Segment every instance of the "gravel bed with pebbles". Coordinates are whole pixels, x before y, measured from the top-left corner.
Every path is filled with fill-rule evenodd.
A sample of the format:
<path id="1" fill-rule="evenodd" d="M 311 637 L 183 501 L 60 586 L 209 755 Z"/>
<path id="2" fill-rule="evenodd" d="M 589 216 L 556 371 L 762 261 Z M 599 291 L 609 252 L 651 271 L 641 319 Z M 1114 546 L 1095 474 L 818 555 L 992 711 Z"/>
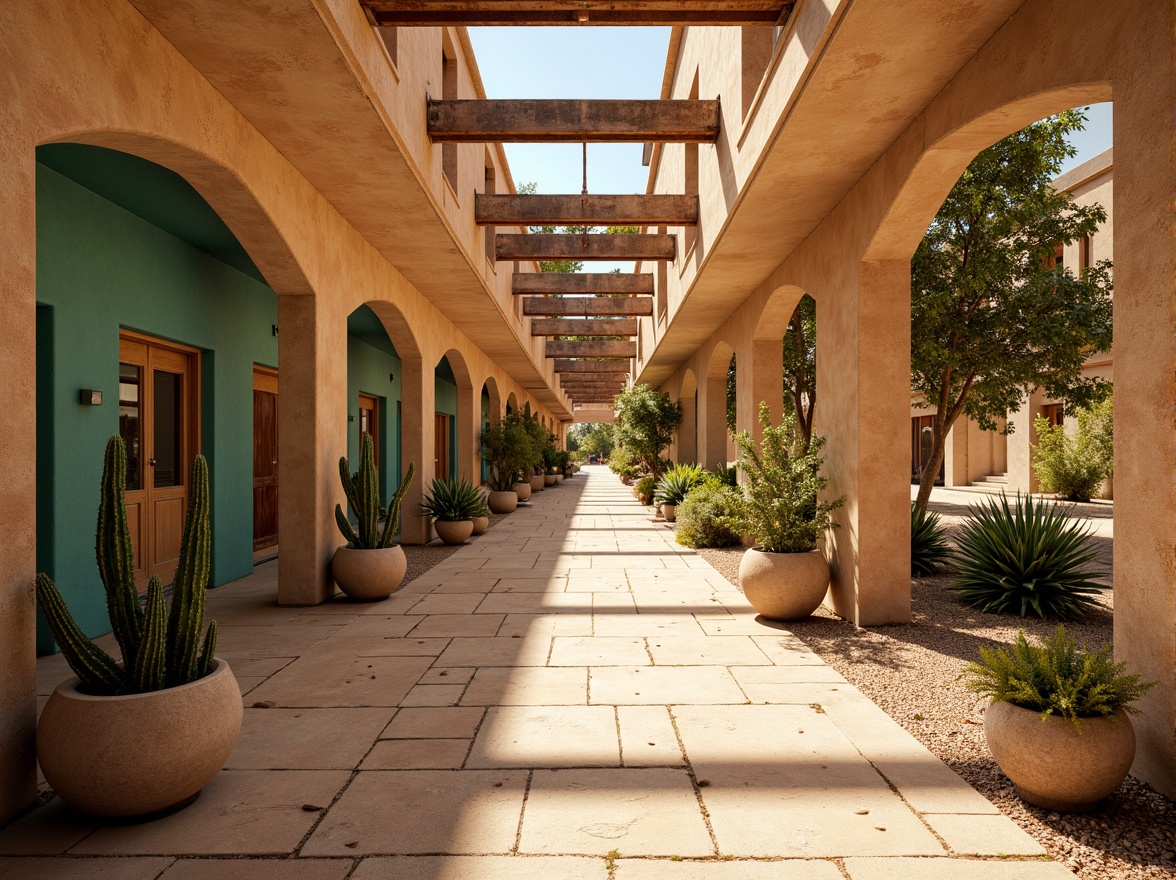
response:
<path id="1" fill-rule="evenodd" d="M 403 581 L 405 585 L 424 574 L 466 544 L 446 545 L 436 539 L 428 545 L 401 545 L 405 553 L 407 564 L 406 574 Z M 492 529 L 498 523 L 510 514 L 490 514 L 488 528 Z M 469 544 L 478 541 L 481 536 L 474 535 L 466 542 Z"/>
<path id="2" fill-rule="evenodd" d="M 934 576 L 912 581 L 912 623 L 863 630 L 821 608 L 810 620 L 790 623 L 788 628 L 879 706 L 1083 880 L 1111 878 L 1154 880 L 1176 876 L 1176 804 L 1131 776 L 1094 814 L 1065 816 L 1023 803 L 991 757 L 983 733 L 984 700 L 969 692 L 960 677 L 966 663 L 978 657 L 978 646 L 1012 642 L 1020 628 L 1036 638 L 1054 634 L 1057 623 L 981 613 L 964 605 L 947 591 L 948 577 Z M 1112 642 L 1111 594 L 1109 589 L 1098 598 L 1104 609 L 1082 622 L 1067 624 L 1067 632 L 1080 643 L 1095 649 Z M 743 547 L 698 550 L 699 554 L 735 585 Z M 957 525 L 965 510 L 933 503 L 949 526 Z M 1090 512 L 1107 517 L 1108 508 Z"/>

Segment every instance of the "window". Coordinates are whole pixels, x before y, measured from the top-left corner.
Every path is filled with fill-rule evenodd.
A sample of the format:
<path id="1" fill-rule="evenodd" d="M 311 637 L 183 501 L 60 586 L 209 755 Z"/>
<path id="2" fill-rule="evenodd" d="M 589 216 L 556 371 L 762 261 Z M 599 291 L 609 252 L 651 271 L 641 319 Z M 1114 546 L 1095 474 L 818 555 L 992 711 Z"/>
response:
<path id="1" fill-rule="evenodd" d="M 458 96 L 457 61 L 455 52 L 449 38 L 448 33 L 443 37 L 442 56 L 442 100 L 455 100 Z M 444 176 L 456 194 L 458 190 L 458 144 L 447 142 L 442 144 L 442 168 Z"/>
<path id="2" fill-rule="evenodd" d="M 485 163 L 484 194 L 491 195 L 496 194 L 496 173 L 490 153 L 486 152 Z M 492 266 L 495 264 L 496 258 L 495 244 L 496 238 L 496 226 L 484 226 L 485 249 L 486 257 Z"/>
<path id="3" fill-rule="evenodd" d="M 742 118 L 746 120 L 750 112 L 753 101 L 770 63 L 778 29 L 759 26 L 747 26 L 741 28 L 741 44 Z"/>
<path id="4" fill-rule="evenodd" d="M 668 304 L 668 274 L 666 261 L 657 261 L 656 288 L 656 299 L 658 320 L 664 324 L 667 316 Z M 664 235 L 667 231 L 667 227 L 659 227 L 658 233 Z"/>
<path id="5" fill-rule="evenodd" d="M 379 27 L 377 31 L 384 45 L 390 59 L 394 66 L 397 64 L 398 38 L 398 28 L 393 26 Z"/>
<path id="6" fill-rule="evenodd" d="M 684 174 L 684 187 L 683 192 L 688 195 L 699 195 L 699 143 L 688 143 L 684 145 L 685 151 Z M 683 228 L 683 257 L 695 246 L 698 235 L 698 226 L 688 226 Z M 698 73 L 696 69 L 689 96 L 690 100 L 697 100 L 699 96 Z"/>
<path id="7" fill-rule="evenodd" d="M 1092 235 L 1087 235 L 1082 237 L 1079 242 L 1079 271 L 1090 269 L 1093 263 L 1092 256 Z"/>
<path id="8" fill-rule="evenodd" d="M 1063 425 L 1064 418 L 1063 404 L 1047 404 L 1042 407 L 1042 416 L 1054 427 Z"/>

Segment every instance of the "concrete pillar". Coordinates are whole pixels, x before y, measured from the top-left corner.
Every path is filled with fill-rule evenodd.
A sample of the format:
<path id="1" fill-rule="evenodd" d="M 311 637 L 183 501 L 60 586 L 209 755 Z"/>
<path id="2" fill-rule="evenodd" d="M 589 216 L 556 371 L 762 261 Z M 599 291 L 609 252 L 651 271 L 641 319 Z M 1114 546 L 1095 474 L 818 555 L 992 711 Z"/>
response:
<path id="1" fill-rule="evenodd" d="M 969 428 L 970 424 L 965 416 L 961 416 L 949 432 L 945 444 L 944 487 L 968 486 L 970 482 L 969 475 Z"/>
<path id="2" fill-rule="evenodd" d="M 757 442 L 763 437 L 758 415 L 760 402 L 768 403 L 773 426 L 779 424 L 783 415 L 783 347 L 781 339 L 751 339 L 737 352 L 736 411 L 736 425 L 738 431 L 749 430 Z"/>
<path id="3" fill-rule="evenodd" d="M 425 544 L 431 539 L 431 522 L 419 512 L 424 489 L 433 478 L 435 471 L 434 423 L 435 415 L 435 371 L 431 364 L 426 366 L 419 357 L 402 357 L 401 450 L 402 466 L 406 471 L 409 463 L 415 464 L 416 472 L 404 498 L 402 509 L 401 542 L 407 544 Z"/>
<path id="4" fill-rule="evenodd" d="M 328 571 L 333 550 L 344 542 L 335 523 L 334 507 L 345 500 L 339 479 L 338 460 L 347 448 L 347 404 L 346 316 L 339 308 L 328 306 L 326 297 L 303 294 L 279 296 L 280 355 L 279 384 L 279 571 L 278 601 L 284 605 L 309 605 L 321 603 L 333 595 L 336 589 Z"/>
<path id="5" fill-rule="evenodd" d="M 458 465 L 457 469 L 459 477 L 467 478 L 476 485 L 481 481 L 481 458 L 478 440 L 481 427 L 481 403 L 480 394 L 476 395 L 468 381 L 463 381 L 459 376 L 458 381 L 457 410 L 457 447 L 455 451 Z"/>
<path id="6" fill-rule="evenodd" d="M 704 376 L 699 384 L 698 403 L 698 456 L 701 463 L 709 469 L 727 461 L 726 384 L 726 364 L 719 376 L 710 377 Z"/>
<path id="7" fill-rule="evenodd" d="M 829 480 L 828 496 L 845 496 L 845 506 L 835 516 L 840 525 L 827 542 L 833 576 L 831 594 L 834 611 L 861 626 L 906 622 L 910 620 L 910 503 L 908 473 L 910 417 L 910 268 L 906 260 L 859 265 L 854 277 L 818 301 L 821 347 L 818 359 L 818 400 L 815 433 L 827 439 L 825 473 Z"/>
<path id="8" fill-rule="evenodd" d="M 13 136 L 0 146 L 5 174 L 0 189 L 0 204 L 8 221 L 0 232 L 0 261 L 5 279 L 4 308 L 0 313 L 0 367 L 7 378 L 0 386 L 0 449 L 0 531 L 5 537 L 0 543 L 0 824 L 8 820 L 36 796 L 34 741 L 36 720 L 35 621 L 34 587 L 36 562 L 36 339 L 35 216 L 34 147 Z"/>
<path id="9" fill-rule="evenodd" d="M 1114 652 L 1117 660 L 1126 662 L 1130 670 L 1158 683 L 1138 704 L 1143 713 L 1133 719 L 1139 745 L 1132 773 L 1170 797 L 1176 796 L 1176 577 L 1176 337 L 1172 331 L 1176 317 L 1176 239 L 1171 234 L 1176 193 L 1176 136 L 1171 121 L 1176 99 L 1176 75 L 1172 63 L 1176 47 L 1167 5 L 1138 3 L 1139 13 L 1128 19 L 1131 52 L 1121 54 L 1131 67 L 1115 78 L 1115 222 L 1114 235 L 1115 271 L 1115 426 Z"/>
<path id="10" fill-rule="evenodd" d="M 1035 418 L 1044 412 L 1044 393 L 1039 389 L 1035 389 L 1016 412 L 1010 414 L 1008 418 L 1014 432 L 1007 437 L 1007 450 L 1008 494 L 1040 492 L 1040 486 L 1032 466 L 1033 446 L 1038 441 L 1033 425 Z"/>
<path id="11" fill-rule="evenodd" d="M 692 463 L 698 461 L 697 438 L 697 406 L 696 395 L 693 393 L 679 400 L 682 408 L 682 419 L 675 438 L 675 463 Z"/>

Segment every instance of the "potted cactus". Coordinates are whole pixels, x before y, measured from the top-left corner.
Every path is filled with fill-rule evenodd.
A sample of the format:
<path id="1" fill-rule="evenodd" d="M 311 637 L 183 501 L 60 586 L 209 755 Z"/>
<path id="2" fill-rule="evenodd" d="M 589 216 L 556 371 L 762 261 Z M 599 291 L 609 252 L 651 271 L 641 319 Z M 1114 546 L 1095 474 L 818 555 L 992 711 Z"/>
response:
<path id="1" fill-rule="evenodd" d="M 337 547 L 331 563 L 332 576 L 342 591 L 351 598 L 368 601 L 385 599 L 400 586 L 407 569 L 407 561 L 401 546 L 391 543 L 399 527 L 402 501 L 414 474 L 414 466 L 410 463 L 405 476 L 393 498 L 381 531 L 380 519 L 378 471 L 374 463 L 374 450 L 371 436 L 365 433 L 361 439 L 359 472 L 351 474 L 346 456 L 339 459 L 340 477 L 350 507 L 357 517 L 357 527 L 353 527 L 340 505 L 336 505 L 336 522 L 348 545 Z"/>
<path id="2" fill-rule="evenodd" d="M 201 642 L 210 557 L 209 488 L 207 461 L 199 455 L 192 464 L 189 499 L 169 611 L 160 579 L 151 577 L 143 606 L 134 579 L 133 555 L 125 503 L 126 451 L 122 437 L 115 436 L 107 443 L 98 518 L 96 554 L 113 632 L 123 655 L 121 664 L 91 641 L 78 627 L 52 580 L 42 572 L 36 579 L 37 602 L 75 677 L 57 686 L 41 714 L 36 737 L 38 759 L 48 782 L 65 802 L 89 814 L 117 818 L 148 817 L 187 806 L 219 771 L 236 744 L 242 720 L 241 692 L 227 662 L 215 657 L 217 628 L 212 621 Z"/>
<path id="3" fill-rule="evenodd" d="M 442 542 L 448 545 L 462 544 L 474 533 L 474 518 L 481 515 L 484 505 L 480 494 L 469 480 L 463 478 L 459 480 L 451 479 L 433 480 L 421 504 L 422 511 L 433 518 L 433 524 Z"/>

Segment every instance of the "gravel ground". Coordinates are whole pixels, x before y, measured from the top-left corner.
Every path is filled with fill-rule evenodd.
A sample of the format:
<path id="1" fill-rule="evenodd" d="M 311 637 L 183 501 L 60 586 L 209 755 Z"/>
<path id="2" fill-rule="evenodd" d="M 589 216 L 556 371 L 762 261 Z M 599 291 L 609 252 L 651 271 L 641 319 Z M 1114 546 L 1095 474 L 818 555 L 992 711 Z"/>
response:
<path id="1" fill-rule="evenodd" d="M 991 758 L 983 733 L 984 700 L 969 692 L 959 678 L 967 662 L 977 657 L 980 644 L 1011 643 L 1020 627 L 1032 636 L 1053 635 L 1056 623 L 980 613 L 965 606 L 945 589 L 949 578 L 937 576 L 912 581 L 912 623 L 864 631 L 822 609 L 810 620 L 791 624 L 789 628 L 825 660 L 1012 819 L 1083 880 L 1118 878 L 1154 880 L 1176 876 L 1176 804 L 1130 776 L 1096 814 L 1063 815 L 1024 804 Z M 1112 642 L 1112 597 L 1109 589 L 1098 598 L 1105 608 L 1086 621 L 1067 625 L 1068 634 L 1093 649 Z M 703 558 L 735 585 L 743 547 L 698 550 Z M 951 527 L 967 512 L 958 505 L 931 503 Z M 1111 516 L 1108 506 L 1082 505 L 1074 512 L 1094 518 Z M 1098 539 L 1109 567 L 1110 539 Z"/>
<path id="2" fill-rule="evenodd" d="M 438 538 L 428 545 L 401 545 L 407 559 L 407 569 L 403 584 L 407 584 L 419 577 L 451 555 L 463 546 L 477 542 L 481 536 L 474 535 L 463 545 L 445 545 Z M 490 514 L 489 529 L 493 529 L 497 523 L 506 518 L 510 514 Z"/>

